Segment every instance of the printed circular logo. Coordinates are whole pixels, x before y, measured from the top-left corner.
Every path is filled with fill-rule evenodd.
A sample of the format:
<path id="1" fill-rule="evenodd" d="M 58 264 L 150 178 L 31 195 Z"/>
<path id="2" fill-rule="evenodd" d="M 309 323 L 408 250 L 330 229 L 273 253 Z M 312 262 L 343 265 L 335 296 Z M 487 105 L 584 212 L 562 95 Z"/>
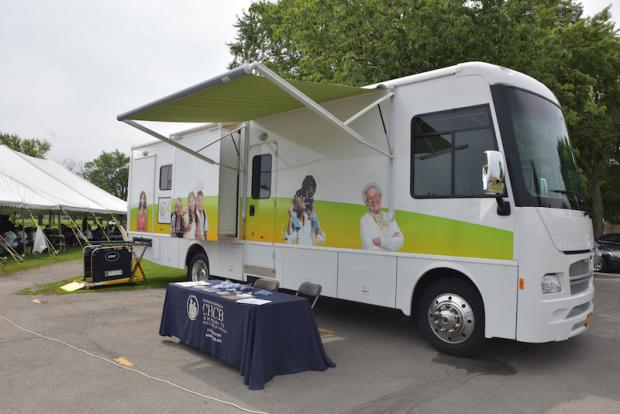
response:
<path id="1" fill-rule="evenodd" d="M 187 313 L 190 320 L 195 320 L 199 312 L 199 308 L 197 296 L 191 295 L 188 297 L 187 304 Z"/>
<path id="2" fill-rule="evenodd" d="M 105 259 L 108 261 L 115 261 L 119 259 L 120 255 L 120 253 L 115 251 L 111 251 L 107 253 L 106 252 Z"/>

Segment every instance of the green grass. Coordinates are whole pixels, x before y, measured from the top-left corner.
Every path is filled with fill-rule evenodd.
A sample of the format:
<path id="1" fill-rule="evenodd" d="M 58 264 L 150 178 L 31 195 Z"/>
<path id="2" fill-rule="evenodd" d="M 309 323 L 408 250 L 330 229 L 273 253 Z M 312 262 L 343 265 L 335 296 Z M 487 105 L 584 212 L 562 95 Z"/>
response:
<path id="1" fill-rule="evenodd" d="M 82 258 L 82 249 L 79 247 L 72 247 L 60 253 L 56 256 L 51 256 L 46 252 L 40 255 L 36 256 L 29 254 L 26 255 L 24 262 L 20 264 L 14 261 L 12 257 L 9 255 L 5 264 L 0 266 L 0 276 L 19 271 L 34 268 L 51 264 L 80 259 Z"/>
<path id="2" fill-rule="evenodd" d="M 73 281 L 81 281 L 82 275 L 64 279 L 58 281 L 42 284 L 38 284 L 31 288 L 22 289 L 18 294 L 25 295 L 44 295 L 57 294 L 86 293 L 105 292 L 137 289 L 158 288 L 165 288 L 168 283 L 182 281 L 186 279 L 186 270 L 173 268 L 156 264 L 149 261 L 143 260 L 143 267 L 147 276 L 144 281 L 140 283 L 131 283 L 119 285 L 105 286 L 89 289 L 84 289 L 73 292 L 67 292 L 61 289 L 62 286 Z"/>

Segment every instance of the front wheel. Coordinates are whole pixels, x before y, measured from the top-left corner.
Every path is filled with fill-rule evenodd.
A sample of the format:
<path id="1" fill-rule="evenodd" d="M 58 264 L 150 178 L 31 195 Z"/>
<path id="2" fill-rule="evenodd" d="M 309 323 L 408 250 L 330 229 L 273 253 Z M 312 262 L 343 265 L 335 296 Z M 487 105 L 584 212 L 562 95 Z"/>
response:
<path id="1" fill-rule="evenodd" d="M 465 357 L 474 356 L 483 350 L 485 344 L 484 331 L 485 319 L 483 302 L 477 290 L 469 283 L 463 280 L 454 278 L 444 278 L 431 283 L 422 293 L 417 302 L 415 310 L 417 323 L 422 334 L 438 351 L 451 355 Z"/>
<path id="2" fill-rule="evenodd" d="M 193 255 L 190 260 L 188 266 L 188 272 L 187 277 L 188 281 L 199 281 L 203 280 L 205 281 L 209 278 L 209 274 L 208 259 L 204 252 L 198 252 Z"/>

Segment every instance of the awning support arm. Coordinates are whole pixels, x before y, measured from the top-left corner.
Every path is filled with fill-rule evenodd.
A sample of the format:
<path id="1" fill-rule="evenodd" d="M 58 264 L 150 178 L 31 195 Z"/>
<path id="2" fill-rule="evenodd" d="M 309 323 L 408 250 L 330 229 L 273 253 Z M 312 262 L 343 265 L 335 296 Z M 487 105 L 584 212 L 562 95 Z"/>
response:
<path id="1" fill-rule="evenodd" d="M 386 127 L 385 122 L 380 104 L 377 107 L 382 124 L 386 139 L 387 144 L 391 154 L 394 154 L 394 152 L 390 142 L 390 137 L 388 136 L 388 132 Z"/>
<path id="2" fill-rule="evenodd" d="M 218 165 L 222 167 L 231 169 L 237 172 L 237 169 L 232 167 L 227 166 L 219 163 L 208 157 L 192 149 L 180 144 L 176 141 L 162 135 L 134 121 L 128 120 L 123 120 L 123 122 L 131 126 L 156 138 L 179 149 L 208 163 L 214 165 Z M 225 138 L 221 137 L 220 139 Z"/>
<path id="3" fill-rule="evenodd" d="M 388 94 L 373 102 L 343 122 L 347 126 L 359 118 L 372 109 L 376 106 L 380 105 L 383 102 L 391 98 L 394 94 L 393 92 L 389 92 Z"/>
<path id="4" fill-rule="evenodd" d="M 210 164 L 215 165 L 220 165 L 210 158 L 203 155 L 181 144 L 142 125 L 134 121 L 128 120 L 123 120 L 121 121 L 131 126 L 156 138 L 189 154 L 194 156 Z"/>
<path id="5" fill-rule="evenodd" d="M 254 70 L 264 76 L 281 89 L 318 115 L 332 124 L 347 134 L 360 143 L 367 146 L 391 159 L 393 155 L 379 148 L 367 141 L 357 132 L 345 124 L 332 114 L 300 91 L 267 67 L 260 63 L 255 63 L 251 65 Z"/>
<path id="6" fill-rule="evenodd" d="M 241 130 L 246 126 L 245 122 L 242 126 L 231 131 L 226 133 L 216 140 L 204 146 L 197 150 L 195 151 L 199 152 L 202 151 L 212 145 L 216 143 L 221 141 L 230 135 L 232 139 L 232 134 Z"/>

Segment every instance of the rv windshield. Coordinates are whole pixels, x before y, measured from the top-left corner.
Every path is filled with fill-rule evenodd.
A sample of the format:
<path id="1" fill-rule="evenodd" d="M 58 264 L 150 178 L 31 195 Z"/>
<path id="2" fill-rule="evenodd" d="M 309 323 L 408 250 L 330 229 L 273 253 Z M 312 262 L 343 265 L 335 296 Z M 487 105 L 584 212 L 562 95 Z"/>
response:
<path id="1" fill-rule="evenodd" d="M 582 210 L 583 206 L 581 179 L 574 158 L 563 116 L 561 109 L 550 101 L 535 94 L 514 88 L 502 86 L 494 90 L 497 106 L 498 118 L 508 160 L 510 176 L 513 183 L 517 205 Z"/>

